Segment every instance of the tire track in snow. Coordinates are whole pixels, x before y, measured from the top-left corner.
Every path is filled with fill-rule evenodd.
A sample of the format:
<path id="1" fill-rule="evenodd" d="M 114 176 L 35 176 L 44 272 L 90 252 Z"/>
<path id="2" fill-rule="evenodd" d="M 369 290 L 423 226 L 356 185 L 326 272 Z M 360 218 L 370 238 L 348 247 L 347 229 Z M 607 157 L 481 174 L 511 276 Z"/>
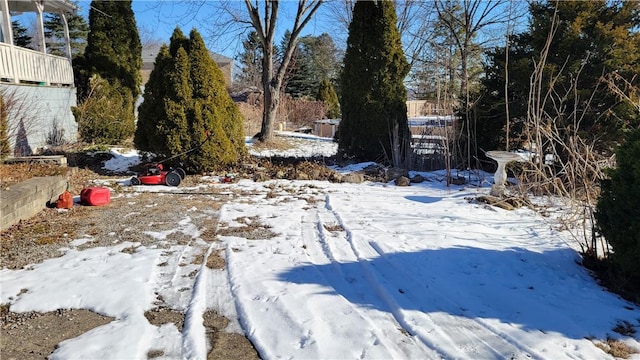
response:
<path id="1" fill-rule="evenodd" d="M 201 254 L 203 248 L 194 244 L 196 238 L 200 235 L 188 216 L 180 221 L 177 229 L 160 233 L 146 232 L 150 235 L 164 241 L 169 242 L 168 236 L 177 232 L 181 233 L 189 237 L 188 241 L 183 245 L 177 245 L 172 243 L 170 248 L 165 250 L 158 259 L 156 265 L 158 271 L 156 275 L 156 292 L 166 303 L 179 305 L 179 310 L 184 310 L 190 299 L 193 286 L 192 276 L 189 276 L 193 270 L 193 266 L 187 266 L 197 255 Z M 178 288 L 178 293 L 174 290 Z"/>
<path id="2" fill-rule="evenodd" d="M 321 272 L 325 281 L 335 289 L 348 289 L 354 297 L 357 292 L 362 294 L 363 302 L 372 301 L 381 303 L 380 299 L 372 295 L 368 289 L 368 283 L 363 279 L 360 273 L 354 274 L 343 271 L 343 264 L 357 261 L 352 253 L 339 251 L 345 246 L 340 246 L 339 243 L 347 243 L 345 231 L 328 231 L 334 235 L 327 234 L 327 228 L 331 228 L 336 225 L 337 220 L 333 214 L 325 208 L 320 208 L 310 214 L 306 214 L 302 221 L 302 237 L 307 247 L 307 255 L 314 264 L 325 264 L 328 260 L 330 267 L 330 274 L 326 277 L 326 271 Z M 369 346 L 383 346 L 388 351 L 391 358 L 405 358 L 415 356 L 417 351 L 422 357 L 428 354 L 431 358 L 440 358 L 441 356 L 429 348 L 402 333 L 400 325 L 396 323 L 393 317 L 382 311 L 363 310 L 351 302 L 344 296 L 351 297 L 346 294 L 338 292 L 348 304 L 355 317 L 366 324 L 363 328 L 372 329 L 370 334 L 372 341 Z M 369 348 L 363 347 L 359 358 L 366 358 L 369 353 Z M 384 328 L 379 327 L 384 323 L 391 325 Z"/>
<path id="3" fill-rule="evenodd" d="M 545 358 L 531 349 L 519 343 L 505 334 L 497 331 L 480 322 L 459 316 L 453 316 L 447 313 L 445 309 L 451 306 L 452 302 L 437 294 L 433 294 L 428 298 L 415 299 L 411 294 L 411 288 L 419 287 L 421 282 L 413 280 L 411 275 L 386 259 L 386 256 L 368 242 L 355 237 L 353 230 L 349 229 L 336 209 L 331 204 L 327 195 L 326 206 L 333 214 L 345 231 L 347 240 L 354 255 L 362 266 L 373 288 L 385 302 L 393 315 L 406 331 L 420 339 L 427 346 L 438 351 L 446 358 L 503 358 L 508 355 L 515 359 Z M 419 304 L 429 302 L 430 306 L 444 309 L 440 312 L 435 311 L 428 313 L 420 310 Z M 376 265 L 367 259 L 376 259 L 376 264 L 382 261 L 395 271 L 380 273 L 377 268 L 383 265 Z M 445 349 L 459 349 L 455 354 Z M 439 346 L 440 342 L 451 345 L 446 347 Z M 387 280 L 388 275 L 393 278 Z"/>

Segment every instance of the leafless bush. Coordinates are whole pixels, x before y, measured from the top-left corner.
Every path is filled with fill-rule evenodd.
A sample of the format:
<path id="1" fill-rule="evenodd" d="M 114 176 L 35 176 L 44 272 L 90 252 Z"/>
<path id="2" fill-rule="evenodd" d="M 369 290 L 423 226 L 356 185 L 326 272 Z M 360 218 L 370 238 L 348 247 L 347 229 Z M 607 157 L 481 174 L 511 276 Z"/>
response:
<path id="1" fill-rule="evenodd" d="M 258 106 L 245 102 L 236 102 L 237 106 L 244 117 L 244 133 L 248 136 L 252 136 L 260 131 L 261 127 L 262 115 L 262 107 Z"/>
<path id="2" fill-rule="evenodd" d="M 57 119 L 53 123 L 51 128 L 48 133 L 46 141 L 47 145 L 56 147 L 66 145 L 67 142 L 64 137 L 65 132 L 65 128 L 59 128 L 59 123 Z"/>
<path id="3" fill-rule="evenodd" d="M 294 99 L 289 96 L 282 96 L 279 111 L 279 118 L 287 123 L 287 126 L 300 127 L 312 127 L 315 120 L 322 119 L 324 118 L 327 110 L 326 106 L 323 102 L 319 101 L 303 99 Z"/>
<path id="4" fill-rule="evenodd" d="M 530 78 L 530 88 L 527 117 L 524 126 L 524 137 L 533 155 L 531 165 L 522 168 L 521 176 L 521 190 L 526 193 L 531 192 L 558 196 L 568 201 L 562 216 L 559 220 L 562 228 L 569 231 L 581 247 L 583 254 L 595 257 L 608 254 L 608 246 L 595 232 L 594 210 L 599 192 L 599 183 L 604 177 L 603 169 L 611 163 L 614 159 L 595 150 L 599 140 L 597 133 L 581 131 L 584 113 L 577 106 L 589 106 L 593 98 L 572 108 L 567 107 L 567 99 L 574 99 L 578 89 L 579 72 L 574 75 L 572 85 L 564 91 L 555 85 L 559 77 L 563 75 L 564 69 L 560 69 L 552 79 L 546 78 L 544 71 L 549 48 L 557 25 L 557 18 L 554 18 L 554 23 L 533 73 Z M 598 255 L 598 247 L 605 253 Z"/>

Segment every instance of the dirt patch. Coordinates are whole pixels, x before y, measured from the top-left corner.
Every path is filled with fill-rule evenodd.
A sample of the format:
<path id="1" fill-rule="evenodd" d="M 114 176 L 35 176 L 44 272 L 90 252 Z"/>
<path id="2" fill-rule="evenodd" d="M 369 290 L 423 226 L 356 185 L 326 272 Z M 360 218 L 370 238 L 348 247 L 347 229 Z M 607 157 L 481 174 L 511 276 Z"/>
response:
<path id="1" fill-rule="evenodd" d="M 155 326 L 161 326 L 168 323 L 173 323 L 179 331 L 182 331 L 184 323 L 184 313 L 171 309 L 164 307 L 159 307 L 148 311 L 143 315 L 148 319 L 149 323 Z"/>
<path id="2" fill-rule="evenodd" d="M 135 244 L 122 251 L 134 252 L 142 246 L 160 246 L 164 243 L 169 244 L 186 243 L 190 241 L 180 230 L 180 223 L 187 215 L 193 224 L 207 232 L 207 241 L 216 241 L 217 215 L 223 203 L 233 198 L 225 188 L 225 196 L 217 196 L 215 188 L 207 190 L 207 195 L 187 194 L 136 193 L 130 188 L 116 188 L 112 193 L 111 204 L 97 207 L 76 205 L 70 210 L 45 209 L 29 220 L 23 221 L 0 233 L 0 268 L 20 269 L 63 255 L 59 248 L 74 247 L 80 250 L 101 246 L 113 246 L 116 242 L 128 241 Z M 85 310 L 64 310 L 43 314 L 32 312 L 21 314 L 10 312 L 8 304 L 2 306 L 2 359 L 24 359 L 45 358 L 55 350 L 56 345 L 65 340 L 76 337 L 91 329 L 114 320 Z M 227 334 L 223 327 L 211 331 L 217 335 L 216 343 L 225 348 L 213 350 L 225 354 L 235 354 L 232 358 L 258 358 L 255 351 L 248 340 L 241 334 Z M 173 322 L 179 330 L 183 328 L 184 316 L 181 312 L 162 307 L 163 300 L 159 297 L 158 308 L 145 314 L 150 323 L 158 326 Z M 207 259 L 206 265 L 210 268 L 224 268 L 224 260 L 218 252 L 213 252 Z M 163 356 L 162 350 L 152 348 L 146 356 L 150 358 Z M 73 240 L 84 239 L 85 243 L 72 245 Z M 158 234 L 170 232 L 165 238 Z M 246 355 L 241 351 L 249 351 Z M 204 261 L 203 256 L 198 262 Z"/>
<path id="3" fill-rule="evenodd" d="M 214 243 L 219 235 L 239 236 L 251 239 L 267 239 L 276 235 L 257 219 L 240 219 L 242 227 L 232 228 L 218 225 L 216 215 L 223 204 L 236 198 L 233 190 L 210 187 L 195 193 L 187 188 L 182 193 L 138 193 L 131 188 L 117 185 L 116 180 L 122 178 L 123 173 L 116 178 L 102 169 L 102 164 L 112 156 L 106 152 L 66 154 L 71 169 L 45 164 L 0 164 L 0 187 L 3 189 L 33 177 L 59 175 L 67 176 L 70 191 L 77 196 L 84 187 L 94 186 L 97 179 L 112 182 L 111 203 L 97 207 L 74 205 L 71 210 L 44 209 L 31 219 L 19 223 L 0 233 L 0 268 L 20 269 L 63 255 L 61 248 L 74 247 L 79 250 L 102 246 L 107 247 L 125 241 L 135 243 L 124 251 L 135 252 L 141 246 L 167 247 L 173 244 L 185 244 L 192 240 L 179 231 L 179 222 L 189 215 L 191 221 L 201 232 L 201 240 Z M 37 312 L 13 313 L 8 304 L 2 305 L 1 342 L 3 359 L 46 358 L 60 342 L 76 337 L 89 330 L 108 323 L 114 319 L 81 309 L 61 310 L 42 314 Z M 275 162 L 248 158 L 243 164 L 225 170 L 239 178 L 251 178 L 258 172 L 264 175 L 259 178 L 266 180 L 274 178 L 337 179 L 333 172 L 320 162 L 291 159 L 279 159 Z M 203 318 L 211 348 L 208 359 L 259 359 L 258 354 L 248 339 L 241 334 L 225 332 L 229 321 L 214 311 L 208 311 Z M 180 330 L 184 322 L 184 313 L 163 307 L 164 300 L 158 294 L 157 309 L 144 313 L 149 322 L 157 326 L 172 322 Z M 225 260 L 217 250 L 207 256 L 206 267 L 213 269 L 225 269 Z M 197 185 L 201 177 L 189 174 L 180 187 Z M 147 355 L 148 359 L 163 356 L 163 350 L 151 349 Z M 201 257 L 193 261 L 200 263 L 205 259 Z M 161 262 L 158 266 L 168 266 Z M 81 239 L 83 243 L 74 242 Z"/>
<path id="4" fill-rule="evenodd" d="M 74 310 L 60 309 L 52 312 L 42 313 L 36 312 L 18 313 L 10 312 L 7 305 L 2 305 L 1 318 L 0 324 L 2 328 L 0 339 L 0 346 L 2 350 L 2 359 L 43 359 L 48 357 L 56 348 L 59 343 L 67 339 L 74 338 L 92 329 L 107 324 L 115 318 L 103 316 L 87 310 Z"/>
<path id="5" fill-rule="evenodd" d="M 229 320 L 214 311 L 207 311 L 204 315 L 204 324 L 209 341 L 212 348 L 207 357 L 207 360 L 222 359 L 246 359 L 244 360 L 260 359 L 259 355 L 251 343 L 246 337 L 240 334 L 226 332 L 225 329 L 228 326 Z"/>

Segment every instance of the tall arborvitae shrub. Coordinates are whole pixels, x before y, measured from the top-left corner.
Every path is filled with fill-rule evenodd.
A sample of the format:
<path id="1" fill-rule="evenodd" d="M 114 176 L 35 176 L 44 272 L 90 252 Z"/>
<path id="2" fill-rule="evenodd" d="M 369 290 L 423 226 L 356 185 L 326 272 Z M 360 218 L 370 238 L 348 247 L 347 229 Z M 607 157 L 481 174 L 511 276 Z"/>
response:
<path id="1" fill-rule="evenodd" d="M 142 48 L 133 11 L 131 6 L 132 0 L 93 0 L 89 13 L 89 25 L 90 29 L 87 39 L 87 45 L 85 51 L 85 57 L 91 74 L 96 73 L 113 84 L 115 79 L 129 89 L 134 99 L 140 95 L 142 58 Z"/>
<path id="2" fill-rule="evenodd" d="M 155 65 L 145 89 L 144 100 L 139 109 L 138 127 L 136 131 L 135 143 L 139 149 L 152 152 L 169 157 L 194 149 L 196 149 L 175 159 L 189 172 L 199 172 L 211 170 L 235 162 L 244 151 L 243 117 L 226 90 L 223 74 L 209 54 L 199 33 L 194 29 L 188 38 L 178 29 L 172 35 L 169 47 L 163 47 L 157 57 Z"/>
<path id="3" fill-rule="evenodd" d="M 109 0 L 107 1 L 92 1 L 89 16 L 89 32 L 84 56 L 77 59 L 77 63 L 82 65 L 83 69 L 74 68 L 79 80 L 85 82 L 78 85 L 81 112 L 74 111 L 74 113 L 90 113 L 92 117 L 80 119 L 76 117 L 84 141 L 101 142 L 108 138 L 113 143 L 122 142 L 134 134 L 135 126 L 135 102 L 140 94 L 141 78 L 140 72 L 142 64 L 141 45 L 130 0 L 120 1 Z M 126 107 L 122 109 L 111 108 L 107 113 L 101 113 L 102 108 L 88 109 L 94 105 L 102 106 L 107 101 Z M 89 98 L 95 95 L 95 84 L 89 84 L 97 75 L 100 79 L 101 98 L 98 102 Z M 113 126 L 113 112 L 122 115 L 118 121 L 122 126 Z M 93 129 L 81 129 L 85 124 L 91 124 Z M 86 138 L 95 133 L 100 134 L 98 138 Z M 104 96 L 114 96 L 110 101 Z M 113 129 L 114 133 L 104 133 Z M 102 80 L 108 83 L 103 85 Z"/>
<path id="4" fill-rule="evenodd" d="M 396 17 L 394 5 L 390 0 L 380 1 L 357 1 L 354 7 L 352 21 L 350 25 L 343 70 L 341 76 L 341 101 L 342 120 L 339 127 L 339 152 L 352 159 L 392 162 L 394 166 L 402 166 L 408 155 L 410 135 L 408 127 L 406 104 L 406 90 L 403 81 L 409 70 L 409 66 L 403 52 L 399 33 L 396 26 Z"/>
<path id="5" fill-rule="evenodd" d="M 637 286 L 636 291 L 640 291 L 640 185 L 640 134 L 640 130 L 635 130 L 626 136 L 626 141 L 616 152 L 617 167 L 609 172 L 610 178 L 601 183 L 601 194 L 597 204 L 596 218 L 598 227 L 605 238 L 613 248 L 612 261 L 628 281 L 629 276 Z"/>
<path id="6" fill-rule="evenodd" d="M 338 98 L 336 93 L 332 84 L 327 78 L 320 81 L 318 93 L 316 99 L 323 102 L 327 108 L 326 116 L 331 119 L 340 118 L 340 106 Z"/>
<path id="7" fill-rule="evenodd" d="M 8 132 L 8 110 L 5 104 L 4 95 L 3 91 L 0 89 L 0 159 L 3 159 L 9 155 L 11 151 L 9 143 Z"/>

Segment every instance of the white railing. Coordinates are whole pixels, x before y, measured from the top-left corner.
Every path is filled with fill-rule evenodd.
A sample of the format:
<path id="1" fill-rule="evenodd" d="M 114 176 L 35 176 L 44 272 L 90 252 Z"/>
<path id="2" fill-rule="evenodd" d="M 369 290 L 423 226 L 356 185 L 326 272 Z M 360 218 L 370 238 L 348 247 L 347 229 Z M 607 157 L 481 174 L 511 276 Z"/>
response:
<path id="1" fill-rule="evenodd" d="M 0 43 L 0 82 L 20 84 L 37 84 L 47 86 L 73 86 L 74 82 L 72 65 L 70 60 L 66 58 L 43 53 L 29 49 L 18 47 L 4 43 Z"/>

